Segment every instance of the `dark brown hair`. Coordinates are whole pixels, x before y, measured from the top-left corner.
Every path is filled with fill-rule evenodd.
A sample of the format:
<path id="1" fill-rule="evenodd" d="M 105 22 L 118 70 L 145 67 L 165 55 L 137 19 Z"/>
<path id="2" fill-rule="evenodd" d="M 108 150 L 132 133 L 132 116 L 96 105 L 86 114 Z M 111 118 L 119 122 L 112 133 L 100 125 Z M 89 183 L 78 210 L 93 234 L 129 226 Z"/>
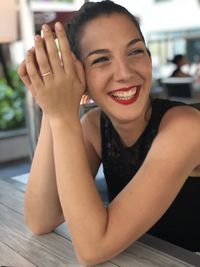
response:
<path id="1" fill-rule="evenodd" d="M 67 26 L 67 34 L 72 52 L 73 52 L 78 59 L 80 59 L 80 51 L 79 46 L 80 44 L 81 34 L 83 31 L 84 26 L 90 21 L 98 17 L 103 16 L 108 16 L 114 13 L 124 14 L 125 15 L 130 18 L 131 21 L 133 22 L 141 36 L 144 42 L 145 42 L 144 38 L 139 25 L 138 19 L 133 15 L 125 8 L 124 7 L 113 2 L 108 0 L 103 0 L 105 1 L 97 2 L 88 2 L 84 4 L 83 5 L 75 14 L 72 18 Z M 151 53 L 147 50 L 149 54 Z"/>

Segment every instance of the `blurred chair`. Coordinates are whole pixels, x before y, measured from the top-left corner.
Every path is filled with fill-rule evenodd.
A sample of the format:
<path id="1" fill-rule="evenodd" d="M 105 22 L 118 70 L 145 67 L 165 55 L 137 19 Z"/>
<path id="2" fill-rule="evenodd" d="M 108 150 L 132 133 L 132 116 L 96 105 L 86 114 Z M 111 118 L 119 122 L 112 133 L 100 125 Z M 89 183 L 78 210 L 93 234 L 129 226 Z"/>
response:
<path id="1" fill-rule="evenodd" d="M 165 90 L 167 97 L 171 98 L 175 97 L 178 98 L 193 98 L 195 97 L 194 93 L 193 84 L 193 78 L 187 77 L 188 78 L 170 77 L 161 80 L 161 84 L 162 86 Z"/>

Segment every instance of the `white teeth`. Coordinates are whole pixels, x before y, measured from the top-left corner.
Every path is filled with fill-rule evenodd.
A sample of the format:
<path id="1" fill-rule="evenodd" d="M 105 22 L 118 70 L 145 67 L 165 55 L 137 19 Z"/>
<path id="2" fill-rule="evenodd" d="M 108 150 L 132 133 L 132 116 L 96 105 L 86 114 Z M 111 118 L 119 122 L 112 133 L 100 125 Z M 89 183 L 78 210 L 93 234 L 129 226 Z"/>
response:
<path id="1" fill-rule="evenodd" d="M 137 91 L 137 87 L 133 87 L 135 88 L 132 88 L 128 91 L 117 91 L 113 93 L 112 92 L 112 96 L 117 98 L 119 99 L 128 100 L 132 98 L 136 93 Z"/>

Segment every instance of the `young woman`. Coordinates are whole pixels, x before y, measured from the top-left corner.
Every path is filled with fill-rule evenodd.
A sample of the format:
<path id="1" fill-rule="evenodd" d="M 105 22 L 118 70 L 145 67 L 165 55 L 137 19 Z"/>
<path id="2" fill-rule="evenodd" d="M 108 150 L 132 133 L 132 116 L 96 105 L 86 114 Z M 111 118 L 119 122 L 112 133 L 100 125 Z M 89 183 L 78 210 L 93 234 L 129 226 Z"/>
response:
<path id="1" fill-rule="evenodd" d="M 54 35 L 48 25 L 43 25 L 43 39 L 39 36 L 35 36 L 35 47 L 27 52 L 26 60 L 19 67 L 19 75 L 43 111 L 41 130 L 33 161 L 25 197 L 25 215 L 27 224 L 36 235 L 51 232 L 57 226 L 65 221 L 71 233 L 72 241 L 78 257 L 82 263 L 92 265 L 105 261 L 121 252 L 147 231 L 162 238 L 196 251 L 200 249 L 200 217 L 197 211 L 200 207 L 199 195 L 200 191 L 199 178 L 190 176 L 200 176 L 200 115 L 199 111 L 182 103 L 172 102 L 165 100 L 151 100 L 150 95 L 152 68 L 150 54 L 147 49 L 136 18 L 124 8 L 108 0 L 96 3 L 88 2 L 75 15 L 68 28 L 69 46 L 64 29 L 60 23 L 55 23 L 55 33 L 60 44 L 61 60 L 54 41 Z M 105 177 L 107 181 L 110 200 L 109 206 L 105 208 L 95 186 L 94 178 L 101 162 L 103 163 Z M 86 90 L 99 107 L 87 113 L 80 122 L 79 115 L 80 100 Z M 194 182 L 196 192 L 191 188 Z"/>

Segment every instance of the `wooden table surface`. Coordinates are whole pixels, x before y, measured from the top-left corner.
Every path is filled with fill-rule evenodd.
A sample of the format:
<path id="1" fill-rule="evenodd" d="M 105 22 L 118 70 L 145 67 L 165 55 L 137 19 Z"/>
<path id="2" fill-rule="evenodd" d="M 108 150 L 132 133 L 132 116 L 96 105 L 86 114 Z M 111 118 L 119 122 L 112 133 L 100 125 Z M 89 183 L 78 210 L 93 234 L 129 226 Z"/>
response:
<path id="1" fill-rule="evenodd" d="M 24 222 L 23 209 L 23 202 L 24 192 L 20 188 L 13 184 L 0 180 L 0 266 L 19 267 L 32 267 L 36 266 L 53 267 L 74 267 L 83 266 L 77 262 L 69 234 L 64 223 L 52 233 L 41 236 L 34 236 L 26 226 Z M 145 235 L 141 240 L 136 242 L 120 255 L 105 263 L 97 265 L 95 266 L 110 267 L 161 267 L 200 266 L 200 257 L 191 252 L 176 247 L 166 242 L 159 240 L 156 238 L 151 239 L 151 236 Z"/>

